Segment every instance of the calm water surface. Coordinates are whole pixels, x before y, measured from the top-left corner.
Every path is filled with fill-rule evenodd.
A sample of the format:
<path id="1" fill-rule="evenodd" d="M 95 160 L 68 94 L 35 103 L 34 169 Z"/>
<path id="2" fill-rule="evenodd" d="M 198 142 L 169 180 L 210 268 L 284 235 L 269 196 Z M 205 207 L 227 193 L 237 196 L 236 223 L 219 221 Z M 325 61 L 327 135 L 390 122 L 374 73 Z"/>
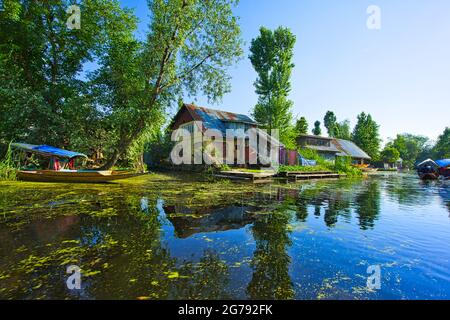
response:
<path id="1" fill-rule="evenodd" d="M 411 175 L 372 176 L 366 179 L 263 185 L 239 183 L 196 181 L 192 176 L 157 174 L 106 185 L 79 185 L 0 182 L 0 298 L 9 299 L 235 299 L 450 299 L 450 185 L 442 182 L 423 183 Z M 71 264 L 82 268 L 82 289 L 73 291 L 68 290 L 66 268 Z M 367 288 L 367 267 L 377 265 L 381 271 L 381 288 L 377 290 Z"/>

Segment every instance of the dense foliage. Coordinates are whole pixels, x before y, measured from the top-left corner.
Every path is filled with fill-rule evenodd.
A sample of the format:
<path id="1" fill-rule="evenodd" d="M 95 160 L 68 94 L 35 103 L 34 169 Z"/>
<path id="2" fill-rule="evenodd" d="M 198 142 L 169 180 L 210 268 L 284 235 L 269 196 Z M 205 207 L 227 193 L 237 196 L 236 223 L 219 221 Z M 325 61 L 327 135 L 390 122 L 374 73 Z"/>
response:
<path id="1" fill-rule="evenodd" d="M 439 159 L 446 158 L 450 158 L 450 127 L 446 127 L 444 131 L 438 138 L 437 142 L 433 148 L 432 152 L 435 157 Z"/>
<path id="2" fill-rule="evenodd" d="M 0 27 L 0 143 L 5 144 L 12 140 L 25 140 L 31 143 L 46 143 L 61 147 L 69 146 L 89 153 L 89 146 L 96 147 L 103 140 L 102 119 L 100 111 L 96 109 L 88 90 L 90 82 L 82 77 L 85 64 L 94 61 L 108 46 L 111 40 L 134 28 L 136 20 L 130 12 L 122 9 L 117 1 L 87 0 L 80 4 L 82 14 L 82 25 L 80 29 L 67 29 L 66 22 L 70 15 L 66 11 L 72 1 L 26 1 L 13 0 L 5 3 L 5 11 L 1 12 Z"/>
<path id="3" fill-rule="evenodd" d="M 5 10 L 0 13 L 0 143 L 3 147 L 12 140 L 47 144 L 74 149 L 102 158 L 103 153 L 107 160 L 103 168 L 111 168 L 120 158 L 125 162 L 140 162 L 145 141 L 155 135 L 155 130 L 159 130 L 165 118 L 165 109 L 181 96 L 202 92 L 211 100 L 215 101 L 230 89 L 226 70 L 241 54 L 240 30 L 232 10 L 237 1 L 231 0 L 213 0 L 209 1 L 193 0 L 148 0 L 152 20 L 145 41 L 138 41 L 135 35 L 138 18 L 129 10 L 121 8 L 119 0 L 86 0 L 81 2 L 81 29 L 68 29 L 66 23 L 70 15 L 66 11 L 73 2 L 68 0 L 37 1 L 25 0 L 10 0 L 5 3 Z"/>
<path id="4" fill-rule="evenodd" d="M 305 117 L 300 117 L 296 122 L 295 129 L 295 133 L 297 138 L 299 135 L 303 135 L 308 134 L 308 123 Z"/>
<path id="5" fill-rule="evenodd" d="M 381 141 L 379 134 L 379 125 L 373 120 L 371 115 L 363 112 L 357 116 L 357 122 L 353 131 L 352 136 L 352 141 L 362 149 L 373 159 L 377 159 L 379 155 L 379 152 Z"/>
<path id="6" fill-rule="evenodd" d="M 380 155 L 382 161 L 386 163 L 394 163 L 400 159 L 400 152 L 395 148 L 390 146 L 386 146 L 383 150 Z"/>
<path id="7" fill-rule="evenodd" d="M 321 127 L 321 122 L 319 121 L 315 121 L 314 124 L 314 128 L 312 129 L 312 133 L 315 135 L 320 136 L 322 134 Z"/>
<path id="8" fill-rule="evenodd" d="M 324 125 L 327 130 L 329 138 L 330 137 L 334 137 L 335 135 L 336 126 L 337 122 L 337 118 L 333 111 L 327 111 L 324 118 Z"/>

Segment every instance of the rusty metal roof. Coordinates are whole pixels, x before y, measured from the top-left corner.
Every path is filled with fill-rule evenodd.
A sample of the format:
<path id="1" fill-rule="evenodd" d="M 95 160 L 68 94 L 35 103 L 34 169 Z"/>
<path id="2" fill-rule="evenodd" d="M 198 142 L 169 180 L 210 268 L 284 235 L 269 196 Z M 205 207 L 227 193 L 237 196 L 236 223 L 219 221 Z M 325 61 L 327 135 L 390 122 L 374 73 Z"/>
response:
<path id="1" fill-rule="evenodd" d="M 228 122 L 235 122 L 252 124 L 256 125 L 256 122 L 246 115 L 234 113 L 218 110 L 202 107 L 197 106 L 192 104 L 185 104 L 186 108 L 192 113 L 194 113 L 204 120 L 213 120 L 211 119 L 218 120 Z"/>
<path id="2" fill-rule="evenodd" d="M 214 129 L 222 131 L 225 134 L 227 127 L 226 123 L 237 123 L 248 124 L 253 126 L 257 126 L 257 123 L 249 117 L 245 115 L 228 112 L 202 107 L 197 106 L 192 104 L 185 104 L 184 106 L 188 111 L 191 115 L 195 121 L 201 121 L 203 125 L 204 129 Z"/>

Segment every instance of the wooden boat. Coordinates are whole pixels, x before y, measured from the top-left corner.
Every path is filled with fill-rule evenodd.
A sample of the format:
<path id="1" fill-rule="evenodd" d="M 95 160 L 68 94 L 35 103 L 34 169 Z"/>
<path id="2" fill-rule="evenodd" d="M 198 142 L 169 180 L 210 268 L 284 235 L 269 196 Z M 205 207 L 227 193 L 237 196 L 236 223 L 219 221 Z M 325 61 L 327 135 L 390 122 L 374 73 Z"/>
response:
<path id="1" fill-rule="evenodd" d="M 81 183 L 102 183 L 137 176 L 143 174 L 130 171 L 113 171 L 91 170 L 75 170 L 75 159 L 79 158 L 83 159 L 87 159 L 86 155 L 76 152 L 45 145 L 35 145 L 20 143 L 13 143 L 10 147 L 17 149 L 26 154 L 34 154 L 40 157 L 49 159 L 49 170 L 20 170 L 17 175 L 20 180 L 39 182 L 61 182 L 72 183 L 76 182 Z"/>
<path id="2" fill-rule="evenodd" d="M 450 159 L 443 159 L 441 160 L 437 160 L 436 163 L 439 167 L 439 173 L 442 179 L 445 180 L 450 180 Z"/>
<path id="3" fill-rule="evenodd" d="M 18 171 L 18 177 L 20 180 L 36 182 L 54 182 L 77 183 L 106 183 L 106 182 L 134 177 L 143 174 L 127 171 L 87 171 L 89 170 L 71 171 L 35 170 L 37 171 Z"/>
<path id="4" fill-rule="evenodd" d="M 430 159 L 428 159 L 424 161 L 417 165 L 417 172 L 420 179 L 425 180 L 435 180 L 439 179 L 440 174 L 439 171 L 439 165 L 434 161 Z"/>

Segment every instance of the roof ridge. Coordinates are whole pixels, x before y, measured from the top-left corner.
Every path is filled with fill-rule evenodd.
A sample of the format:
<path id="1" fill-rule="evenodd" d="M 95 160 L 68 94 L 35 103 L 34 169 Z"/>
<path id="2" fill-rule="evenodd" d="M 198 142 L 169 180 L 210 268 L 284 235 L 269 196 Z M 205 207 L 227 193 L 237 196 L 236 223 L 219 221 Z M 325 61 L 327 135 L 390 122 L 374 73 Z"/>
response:
<path id="1" fill-rule="evenodd" d="M 190 106 L 196 108 L 201 108 L 213 111 L 220 112 L 228 113 L 232 114 L 241 115 L 248 117 L 251 119 L 250 116 L 243 113 L 239 113 L 227 111 L 222 110 L 218 109 L 216 109 L 208 107 L 201 106 L 190 103 L 185 103 L 186 106 Z"/>

